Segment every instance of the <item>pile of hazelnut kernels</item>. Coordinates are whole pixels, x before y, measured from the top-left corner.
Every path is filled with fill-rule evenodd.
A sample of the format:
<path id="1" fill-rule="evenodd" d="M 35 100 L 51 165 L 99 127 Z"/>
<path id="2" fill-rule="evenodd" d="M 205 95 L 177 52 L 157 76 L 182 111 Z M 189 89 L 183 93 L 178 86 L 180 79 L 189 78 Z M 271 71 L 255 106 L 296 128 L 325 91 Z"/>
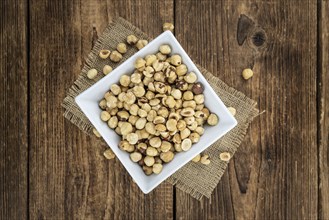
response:
<path id="1" fill-rule="evenodd" d="M 130 75 L 125 74 L 121 76 L 118 84 L 114 84 L 110 86 L 110 90 L 104 96 L 99 105 L 102 110 L 101 115 L 101 119 L 106 122 L 111 129 L 114 129 L 117 134 L 121 135 L 122 139 L 119 144 L 119 148 L 130 153 L 130 157 L 132 161 L 138 163 L 142 168 L 146 175 L 157 174 L 162 171 L 163 163 L 167 163 L 173 160 L 175 153 L 189 150 L 193 144 L 199 141 L 204 132 L 203 127 L 205 123 L 212 126 L 216 125 L 219 120 L 216 114 L 210 113 L 209 109 L 204 106 L 204 102 L 205 98 L 203 94 L 204 88 L 200 82 L 197 82 L 197 75 L 193 72 L 188 72 L 187 66 L 182 63 L 182 59 L 180 55 L 176 54 L 171 55 L 171 47 L 168 45 L 161 45 L 157 54 L 148 55 L 144 58 L 138 58 L 135 62 L 135 71 Z"/>

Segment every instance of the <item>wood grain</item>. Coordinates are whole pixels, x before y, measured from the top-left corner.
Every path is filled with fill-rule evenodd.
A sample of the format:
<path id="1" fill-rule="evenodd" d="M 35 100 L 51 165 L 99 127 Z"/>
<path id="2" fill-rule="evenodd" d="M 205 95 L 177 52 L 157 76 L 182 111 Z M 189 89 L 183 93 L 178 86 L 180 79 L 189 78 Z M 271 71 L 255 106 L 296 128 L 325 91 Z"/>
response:
<path id="1" fill-rule="evenodd" d="M 200 203 L 183 193 L 178 191 L 176 196 L 177 211 L 176 215 L 178 219 L 291 219 L 317 219 L 318 173 L 316 168 L 318 162 L 317 158 L 316 67 L 317 63 L 316 56 L 317 39 L 316 19 L 317 5 L 312 1 L 273 1 L 269 2 L 259 1 L 182 1 L 177 0 L 175 5 L 176 23 L 176 35 L 193 59 L 231 85 L 254 99 L 258 100 L 259 108 L 266 111 L 253 122 L 246 138 L 215 191 L 211 201 L 204 201 Z M 253 28 L 243 28 L 237 31 L 239 19 L 243 14 L 251 18 L 255 24 Z M 255 74 L 253 78 L 246 82 L 241 78 L 241 71 L 248 67 L 253 68 Z M 245 42 L 240 46 L 237 38 L 238 34 L 244 35 L 236 32 L 249 30 Z M 188 19 L 188 14 L 194 14 L 193 18 Z"/>
<path id="2" fill-rule="evenodd" d="M 328 16 L 329 10 L 329 2 L 323 0 L 318 4 L 319 10 L 317 11 L 321 14 L 318 15 L 319 20 L 318 31 L 319 36 L 318 37 L 319 42 L 318 47 L 318 56 L 319 54 L 318 63 L 318 76 L 319 82 L 317 83 L 318 87 L 318 133 L 319 155 L 319 218 L 324 220 L 329 218 L 329 179 L 328 175 L 329 171 L 329 122 L 329 75 L 328 71 L 329 67 L 329 20 Z"/>
<path id="3" fill-rule="evenodd" d="M 28 64 L 27 51 L 28 47 L 27 24 L 27 6 L 26 1 L 20 0 L 17 1 L 3 0 L 0 3 L 0 92 L 0 173 L 0 219 L 23 219 L 27 217 L 28 207 L 27 199 L 28 195 L 28 186 L 27 181 L 28 175 L 28 91 Z"/>
<path id="4" fill-rule="evenodd" d="M 171 219 L 173 215 L 173 190 L 170 184 L 164 183 L 153 192 L 148 195 L 143 195 L 118 160 L 108 161 L 101 155 L 107 147 L 94 137 L 88 137 L 74 126 L 62 117 L 63 112 L 60 106 L 67 90 L 78 75 L 85 59 L 97 38 L 114 17 L 121 16 L 131 21 L 148 32 L 148 34 L 155 36 L 161 33 L 161 24 L 165 21 L 173 21 L 172 1 L 119 1 L 115 0 L 103 1 L 49 1 L 41 1 L 31 0 L 31 23 L 35 24 L 31 28 L 31 153 L 30 192 L 30 219 L 53 219 L 104 219 L 158 219 L 162 218 Z"/>

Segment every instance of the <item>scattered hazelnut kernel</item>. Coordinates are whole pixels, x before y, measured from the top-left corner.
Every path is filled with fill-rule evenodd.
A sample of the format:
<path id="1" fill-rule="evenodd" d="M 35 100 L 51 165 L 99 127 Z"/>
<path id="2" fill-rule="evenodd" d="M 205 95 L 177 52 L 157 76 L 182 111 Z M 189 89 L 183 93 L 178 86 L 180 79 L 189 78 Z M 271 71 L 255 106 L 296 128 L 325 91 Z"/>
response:
<path id="1" fill-rule="evenodd" d="M 100 138 L 101 136 L 99 132 L 94 128 L 93 127 L 93 132 L 96 137 Z"/>
<path id="2" fill-rule="evenodd" d="M 237 115 L 236 114 L 236 109 L 232 107 L 228 107 L 228 109 L 233 116 Z"/>
<path id="3" fill-rule="evenodd" d="M 110 60 L 117 63 L 118 62 L 120 62 L 122 58 L 122 55 L 117 51 L 113 51 L 110 56 Z"/>
<path id="4" fill-rule="evenodd" d="M 205 165 L 209 165 L 210 163 L 209 156 L 205 154 L 205 155 L 202 156 L 200 160 L 201 163 Z"/>
<path id="5" fill-rule="evenodd" d="M 103 49 L 102 51 L 101 49 L 99 54 L 100 58 L 105 59 L 109 57 L 111 53 L 111 52 L 112 51 L 108 50 Z"/>
<path id="6" fill-rule="evenodd" d="M 195 162 L 199 162 L 201 158 L 201 155 L 199 154 L 193 158 L 192 161 Z"/>
<path id="7" fill-rule="evenodd" d="M 244 69 L 242 73 L 243 78 L 246 80 L 247 80 L 253 76 L 253 71 L 249 68 L 245 69 Z"/>
<path id="8" fill-rule="evenodd" d="M 197 80 L 197 75 L 193 72 L 191 72 L 189 73 L 184 76 L 184 80 L 188 83 L 195 83 Z"/>
<path id="9" fill-rule="evenodd" d="M 138 39 L 135 35 L 131 35 L 127 36 L 127 43 L 130 45 L 135 45 L 137 43 Z"/>
<path id="10" fill-rule="evenodd" d="M 96 69 L 90 69 L 87 73 L 87 77 L 90 79 L 94 79 L 97 75 L 98 73 Z"/>
<path id="11" fill-rule="evenodd" d="M 108 150 L 105 150 L 103 154 L 106 159 L 110 160 L 115 158 L 115 154 L 114 153 L 111 149 L 106 149 Z"/>
<path id="12" fill-rule="evenodd" d="M 174 28 L 174 25 L 171 23 L 166 22 L 166 23 L 163 24 L 163 31 L 171 30 L 169 31 L 173 32 Z"/>
<path id="13" fill-rule="evenodd" d="M 110 65 L 105 65 L 103 68 L 103 74 L 106 75 L 110 73 L 113 69 Z"/>
<path id="14" fill-rule="evenodd" d="M 136 46 L 138 49 L 139 50 L 140 50 L 148 44 L 148 41 L 146 40 L 138 40 L 136 44 Z"/>
<path id="15" fill-rule="evenodd" d="M 117 46 L 117 51 L 122 54 L 123 54 L 127 52 L 127 47 L 125 43 L 119 43 Z"/>
<path id="16" fill-rule="evenodd" d="M 220 153 L 220 155 L 219 155 L 221 160 L 223 161 L 227 161 L 226 162 L 230 160 L 231 156 L 230 153 L 226 152 L 222 152 L 224 153 Z"/>

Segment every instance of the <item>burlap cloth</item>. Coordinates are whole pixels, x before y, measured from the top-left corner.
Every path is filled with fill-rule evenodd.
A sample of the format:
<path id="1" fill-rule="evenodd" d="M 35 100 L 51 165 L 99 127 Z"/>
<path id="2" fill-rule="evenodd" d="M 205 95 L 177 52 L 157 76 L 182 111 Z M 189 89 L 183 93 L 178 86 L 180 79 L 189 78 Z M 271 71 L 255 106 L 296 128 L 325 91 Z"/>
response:
<path id="1" fill-rule="evenodd" d="M 237 110 L 236 117 L 238 124 L 236 127 L 206 150 L 211 159 L 211 163 L 207 166 L 200 163 L 190 162 L 174 174 L 167 180 L 181 190 L 188 193 L 192 196 L 199 200 L 204 196 L 210 198 L 212 192 L 217 185 L 225 170 L 228 163 L 220 160 L 218 155 L 222 152 L 229 152 L 233 155 L 243 140 L 249 124 L 258 113 L 255 101 L 247 97 L 242 93 L 230 87 L 202 67 L 198 66 L 199 69 L 219 96 L 226 106 L 232 106 Z M 119 65 L 132 55 L 138 51 L 135 47 L 128 47 L 128 51 L 123 57 L 122 61 L 118 64 L 112 62 L 108 59 L 104 60 L 98 57 L 99 51 L 104 48 L 114 50 L 119 42 L 125 42 L 127 36 L 134 33 L 138 38 L 152 40 L 147 35 L 127 21 L 122 18 L 118 18 L 106 28 L 104 32 L 97 41 L 89 55 L 85 65 L 78 78 L 73 84 L 63 102 L 63 106 L 65 110 L 64 116 L 80 129 L 88 134 L 92 134 L 92 125 L 75 103 L 74 98 L 103 77 L 99 73 L 97 78 L 93 80 L 87 79 L 86 74 L 90 68 L 95 68 L 101 73 L 105 64 L 109 64 L 114 68 Z"/>

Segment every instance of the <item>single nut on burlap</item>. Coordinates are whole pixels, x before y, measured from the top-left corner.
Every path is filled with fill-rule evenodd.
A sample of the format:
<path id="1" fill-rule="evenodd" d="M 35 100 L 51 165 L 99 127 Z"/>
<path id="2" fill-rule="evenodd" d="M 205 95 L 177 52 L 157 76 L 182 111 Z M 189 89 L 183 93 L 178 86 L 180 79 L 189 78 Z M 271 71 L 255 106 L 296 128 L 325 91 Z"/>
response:
<path id="1" fill-rule="evenodd" d="M 101 120 L 107 122 L 111 117 L 111 115 L 106 111 L 102 111 L 101 114 Z"/>
<path id="2" fill-rule="evenodd" d="M 236 114 L 236 109 L 232 107 L 228 107 L 228 109 L 233 116 L 237 115 Z"/>
<path id="3" fill-rule="evenodd" d="M 123 122 L 120 128 L 121 132 L 122 135 L 126 135 L 132 132 L 133 129 L 132 125 L 128 122 Z"/>
<path id="4" fill-rule="evenodd" d="M 173 160 L 174 156 L 174 153 L 172 151 L 168 151 L 166 152 L 162 152 L 160 155 L 160 157 L 163 162 L 167 163 Z"/>
<path id="5" fill-rule="evenodd" d="M 167 55 L 171 53 L 171 47 L 168 45 L 162 45 L 159 47 L 159 51 L 163 54 Z"/>
<path id="6" fill-rule="evenodd" d="M 126 138 L 129 143 L 133 145 L 137 143 L 138 141 L 138 135 L 135 133 L 130 133 L 128 134 L 127 134 Z"/>
<path id="7" fill-rule="evenodd" d="M 220 153 L 220 155 L 219 155 L 221 160 L 223 161 L 227 161 L 226 162 L 230 160 L 231 156 L 229 152 L 222 152 L 224 153 Z"/>
<path id="8" fill-rule="evenodd" d="M 146 156 L 144 159 L 144 161 L 145 165 L 150 167 L 154 165 L 153 164 L 155 163 L 155 160 L 153 156 Z"/>
<path id="9" fill-rule="evenodd" d="M 127 47 L 125 43 L 119 43 L 117 46 L 117 51 L 121 53 L 122 54 L 126 53 L 127 51 Z"/>
<path id="10" fill-rule="evenodd" d="M 193 83 L 197 81 L 197 75 L 193 72 L 191 72 L 189 73 L 184 76 L 184 80 L 189 83 Z M 194 86 L 193 84 L 192 86 Z"/>
<path id="11" fill-rule="evenodd" d="M 97 75 L 98 73 L 96 69 L 90 69 L 87 73 L 87 77 L 90 79 L 94 79 Z"/>
<path id="12" fill-rule="evenodd" d="M 151 66 L 156 59 L 157 61 L 157 59 L 156 55 L 153 54 L 145 56 L 146 66 Z"/>
<path id="13" fill-rule="evenodd" d="M 111 51 L 110 50 L 102 49 L 104 50 L 100 50 L 99 57 L 103 59 L 105 59 L 109 57 L 111 53 Z"/>
<path id="14" fill-rule="evenodd" d="M 140 50 L 148 44 L 148 42 L 149 41 L 145 40 L 141 39 L 143 40 L 138 40 L 135 46 L 136 46 L 138 50 Z"/>
<path id="15" fill-rule="evenodd" d="M 163 24 L 163 31 L 171 30 L 169 31 L 173 32 L 174 28 L 174 25 L 171 23 L 167 22 Z"/>
<path id="16" fill-rule="evenodd" d="M 103 74 L 106 75 L 110 73 L 111 71 L 112 73 L 113 68 L 109 65 L 105 65 L 103 68 Z"/>
<path id="17" fill-rule="evenodd" d="M 130 154 L 130 158 L 133 162 L 137 162 L 141 160 L 142 158 L 142 154 L 139 152 L 134 152 Z"/>
<path id="18" fill-rule="evenodd" d="M 198 162 L 200 161 L 201 157 L 201 155 L 199 154 L 193 158 L 192 161 L 197 163 Z"/>
<path id="19" fill-rule="evenodd" d="M 153 173 L 158 174 L 162 171 L 163 167 L 163 165 L 159 163 L 155 163 L 152 168 Z"/>
<path id="20" fill-rule="evenodd" d="M 143 165 L 142 170 L 143 168 L 144 173 L 149 176 L 150 175 L 153 173 L 153 167 L 149 167 L 145 165 Z"/>
<path id="21" fill-rule="evenodd" d="M 153 157 L 158 155 L 158 152 L 156 148 L 152 147 L 147 147 L 146 151 L 146 155 L 150 156 L 154 156 Z"/>
<path id="22" fill-rule="evenodd" d="M 212 126 L 213 126 L 217 125 L 219 120 L 217 115 L 213 113 L 211 113 L 208 118 L 207 121 L 208 124 Z"/>
<path id="23" fill-rule="evenodd" d="M 92 130 L 94 135 L 99 138 L 102 136 L 100 134 L 94 127 L 93 130 Z"/>
<path id="24" fill-rule="evenodd" d="M 162 142 L 161 143 L 161 139 L 158 137 L 154 137 L 149 140 L 149 144 L 153 147 L 158 148 L 160 147 Z"/>
<path id="25" fill-rule="evenodd" d="M 130 45 L 135 45 L 137 43 L 138 39 L 135 35 L 131 35 L 127 36 L 127 43 Z"/>
<path id="26" fill-rule="evenodd" d="M 137 70 L 142 71 L 146 68 L 145 67 L 146 61 L 142 58 L 138 58 L 135 62 L 134 66 Z"/>
<path id="27" fill-rule="evenodd" d="M 108 121 L 108 125 L 111 129 L 115 129 L 117 127 L 118 123 L 118 118 L 116 116 L 112 116 Z"/>
<path id="28" fill-rule="evenodd" d="M 182 149 L 183 151 L 187 151 L 191 148 L 192 144 L 192 143 L 191 139 L 187 138 L 183 140 L 181 144 Z"/>
<path id="29" fill-rule="evenodd" d="M 201 163 L 205 165 L 209 165 L 210 163 L 209 156 L 206 154 L 202 156 L 200 160 Z"/>
<path id="30" fill-rule="evenodd" d="M 110 160 L 114 158 L 115 158 L 115 154 L 114 153 L 111 149 L 106 149 L 108 150 L 105 150 L 103 154 L 106 159 Z"/>
<path id="31" fill-rule="evenodd" d="M 119 147 L 120 149 L 125 151 L 128 152 L 132 152 L 136 149 L 135 148 L 133 145 L 129 144 L 129 142 L 125 140 L 123 140 L 119 142 Z"/>
<path id="32" fill-rule="evenodd" d="M 122 55 L 117 51 L 113 51 L 110 55 L 110 60 L 117 63 L 118 61 L 119 63 L 122 59 Z"/>

